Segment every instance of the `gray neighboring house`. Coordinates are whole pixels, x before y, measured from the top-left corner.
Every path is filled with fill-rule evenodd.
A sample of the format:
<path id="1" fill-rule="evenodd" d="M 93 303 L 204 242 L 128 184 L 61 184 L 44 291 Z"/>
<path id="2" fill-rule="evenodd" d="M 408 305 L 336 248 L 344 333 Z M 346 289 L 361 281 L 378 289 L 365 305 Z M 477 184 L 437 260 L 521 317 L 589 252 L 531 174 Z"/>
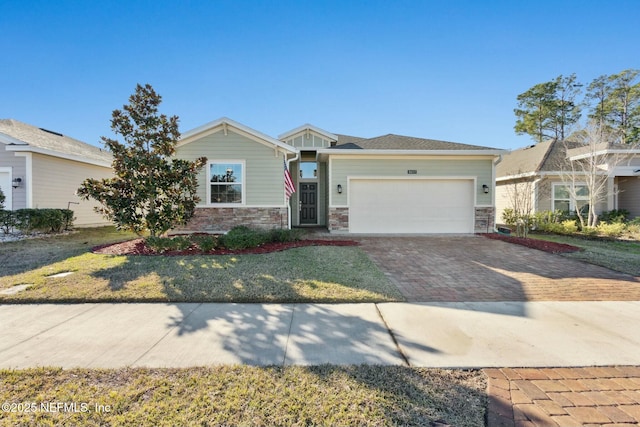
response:
<path id="1" fill-rule="evenodd" d="M 531 183 L 531 202 L 535 212 L 554 210 L 574 211 L 587 203 L 588 190 L 577 174 L 576 183 L 571 183 L 567 178 L 567 171 L 571 170 L 571 161 L 591 156 L 596 158 L 603 175 L 607 175 L 608 183 L 605 198 L 596 208 L 596 213 L 616 209 L 627 209 L 632 217 L 640 216 L 640 150 L 634 147 L 622 146 L 601 146 L 591 149 L 578 142 L 563 142 L 551 139 L 537 144 L 512 151 L 504 155 L 502 161 L 496 166 L 496 214 L 498 222 L 502 222 L 502 214 L 505 208 L 511 208 L 510 194 L 512 194 L 517 183 L 527 182 Z M 607 154 L 621 154 L 625 154 L 625 160 L 617 164 L 607 164 Z M 567 190 L 572 184 L 577 187 L 574 192 Z M 578 196 L 573 198 L 572 192 Z"/>
<path id="2" fill-rule="evenodd" d="M 322 226 L 332 232 L 351 233 L 468 233 L 491 231 L 494 227 L 495 165 L 503 151 L 493 148 L 391 134 L 373 138 L 363 138 L 332 133 L 310 124 L 303 125 L 282 134 L 276 139 L 227 118 L 221 118 L 183 134 L 177 149 L 177 157 L 191 160 L 205 155 L 209 162 L 199 176 L 199 195 L 202 199 L 191 222 L 177 231 L 188 232 L 224 232 L 239 224 L 267 228 L 309 227 Z M 284 170 L 285 164 L 291 173 L 296 191 L 288 201 L 285 192 Z"/>
<path id="3" fill-rule="evenodd" d="M 90 201 L 83 201 L 76 195 L 76 191 L 85 178 L 105 178 L 113 176 L 111 165 L 112 156 L 106 151 L 56 132 L 43 129 L 11 119 L 1 119 L 0 124 L 0 187 L 6 196 L 5 209 L 15 210 L 23 208 L 69 208 L 75 212 L 75 226 L 91 226 L 111 224 L 92 210 L 97 203 Z"/>

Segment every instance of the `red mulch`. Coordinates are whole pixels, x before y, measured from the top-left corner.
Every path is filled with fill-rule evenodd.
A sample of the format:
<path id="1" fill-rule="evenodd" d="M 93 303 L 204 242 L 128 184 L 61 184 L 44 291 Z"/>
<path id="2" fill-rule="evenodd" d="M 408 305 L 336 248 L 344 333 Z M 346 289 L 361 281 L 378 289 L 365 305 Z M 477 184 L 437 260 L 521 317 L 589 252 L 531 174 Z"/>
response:
<path id="1" fill-rule="evenodd" d="M 195 246 L 185 250 L 179 251 L 168 251 L 159 253 L 146 246 L 143 239 L 136 239 L 128 241 L 94 247 L 92 253 L 112 255 L 156 255 L 173 256 L 196 255 L 221 255 L 244 254 L 260 254 L 281 251 L 293 248 L 308 246 L 355 246 L 360 243 L 348 240 L 302 240 L 298 241 L 269 243 L 257 247 L 240 250 L 232 250 L 220 248 L 205 253 Z"/>
<path id="2" fill-rule="evenodd" d="M 495 233 L 491 233 L 487 234 L 482 234 L 486 237 L 491 239 L 504 241 L 552 253 L 568 253 L 580 251 L 581 248 L 571 245 L 541 240 L 537 239 L 525 238 Z"/>

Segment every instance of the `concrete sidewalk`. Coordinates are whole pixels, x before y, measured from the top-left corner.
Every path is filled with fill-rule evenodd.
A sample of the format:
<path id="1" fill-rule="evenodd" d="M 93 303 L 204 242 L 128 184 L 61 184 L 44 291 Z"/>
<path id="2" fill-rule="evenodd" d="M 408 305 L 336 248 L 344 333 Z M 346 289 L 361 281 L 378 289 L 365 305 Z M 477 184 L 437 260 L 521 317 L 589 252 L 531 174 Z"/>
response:
<path id="1" fill-rule="evenodd" d="M 552 367 L 640 365 L 640 302 L 487 302 L 463 303 L 305 304 L 146 304 L 0 305 L 0 368 L 21 368 L 43 366 L 116 368 L 130 366 L 163 367 L 180 367 L 221 364 L 277 365 L 346 364 L 401 364 L 419 367 Z"/>

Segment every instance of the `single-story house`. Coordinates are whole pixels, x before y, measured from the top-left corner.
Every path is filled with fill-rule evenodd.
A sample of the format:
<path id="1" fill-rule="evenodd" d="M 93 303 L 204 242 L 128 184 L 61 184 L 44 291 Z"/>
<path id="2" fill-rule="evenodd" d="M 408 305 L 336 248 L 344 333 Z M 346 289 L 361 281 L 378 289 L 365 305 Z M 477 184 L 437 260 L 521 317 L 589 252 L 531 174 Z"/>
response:
<path id="1" fill-rule="evenodd" d="M 561 210 L 574 212 L 588 203 L 588 188 L 580 178 L 585 175 L 575 164 L 572 172 L 571 162 L 576 162 L 590 157 L 595 160 L 602 177 L 607 177 L 606 193 L 601 201 L 596 207 L 596 213 L 617 209 L 627 209 L 632 217 L 640 216 L 640 152 L 637 148 L 621 145 L 588 147 L 579 142 L 551 139 L 537 144 L 515 150 L 505 154 L 496 168 L 496 215 L 499 223 L 505 208 L 512 208 L 513 195 L 517 192 L 525 190 L 530 192 L 531 204 L 534 212 Z M 571 191 L 570 186 L 576 187 Z"/>
<path id="2" fill-rule="evenodd" d="M 102 216 L 94 212 L 95 202 L 81 200 L 75 193 L 86 178 L 105 178 L 113 176 L 111 167 L 112 157 L 108 152 L 56 132 L 40 128 L 11 119 L 1 119 L 0 124 L 0 186 L 6 198 L 5 209 L 14 210 L 25 208 L 56 208 L 73 210 L 75 215 L 74 226 L 93 226 L 110 224 Z"/>
<path id="3" fill-rule="evenodd" d="M 177 157 L 192 160 L 205 155 L 209 162 L 200 174 L 198 193 L 201 201 L 191 222 L 177 231 L 184 232 L 225 232 L 238 224 L 266 228 L 319 226 L 328 228 L 330 232 L 355 233 L 470 233 L 492 231 L 495 223 L 495 165 L 504 151 L 493 148 L 390 134 L 373 138 L 363 138 L 331 133 L 310 124 L 305 124 L 274 138 L 227 118 L 221 118 L 183 134 L 177 148 Z M 295 191 L 288 200 L 285 187 L 285 167 L 292 176 Z"/>

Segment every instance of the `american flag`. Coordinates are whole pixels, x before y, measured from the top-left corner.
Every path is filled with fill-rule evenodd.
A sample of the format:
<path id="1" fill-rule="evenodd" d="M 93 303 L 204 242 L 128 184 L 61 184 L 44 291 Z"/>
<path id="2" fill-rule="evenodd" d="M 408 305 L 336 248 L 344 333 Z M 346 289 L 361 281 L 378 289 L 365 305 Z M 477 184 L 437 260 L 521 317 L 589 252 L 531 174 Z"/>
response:
<path id="1" fill-rule="evenodd" d="M 292 178 L 287 168 L 286 162 L 283 157 L 284 171 L 284 182 L 285 192 L 287 199 L 288 200 L 295 191 L 295 186 L 293 182 Z"/>

